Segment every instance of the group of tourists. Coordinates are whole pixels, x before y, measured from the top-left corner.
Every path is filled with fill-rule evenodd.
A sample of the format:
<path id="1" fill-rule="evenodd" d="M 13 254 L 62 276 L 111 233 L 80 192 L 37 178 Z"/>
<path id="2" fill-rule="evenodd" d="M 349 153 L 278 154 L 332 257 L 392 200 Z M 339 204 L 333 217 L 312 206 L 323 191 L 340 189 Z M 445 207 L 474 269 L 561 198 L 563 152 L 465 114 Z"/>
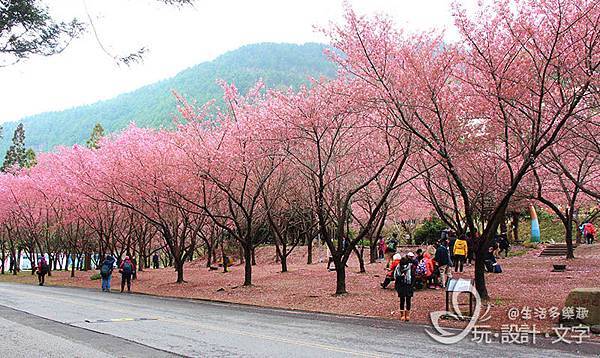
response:
<path id="1" fill-rule="evenodd" d="M 127 287 L 127 292 L 131 292 L 131 284 L 132 278 L 136 271 L 135 267 L 135 263 L 131 260 L 129 256 L 126 256 L 119 266 L 119 271 L 118 271 L 121 275 L 121 288 L 120 293 L 124 292 L 125 284 Z M 110 293 L 111 291 L 111 286 L 112 274 L 115 267 L 115 258 L 110 255 L 107 255 L 102 264 L 100 268 L 100 273 L 102 281 L 102 291 Z"/>
<path id="2" fill-rule="evenodd" d="M 400 300 L 400 313 L 402 322 L 410 320 L 411 299 L 415 290 L 427 288 L 436 289 L 444 289 L 454 273 L 463 273 L 465 265 L 471 266 L 479 239 L 478 234 L 458 236 L 451 231 L 444 231 L 439 241 L 425 250 L 418 248 L 415 253 L 411 252 L 404 254 L 396 252 L 397 246 L 397 241 L 387 243 L 381 238 L 378 243 L 379 257 L 383 253 L 388 259 L 386 266 L 387 272 L 384 280 L 380 285 L 384 290 L 392 282 Z M 507 256 L 509 245 L 506 236 L 501 234 L 497 236 L 484 258 L 487 271 L 497 273 L 501 272 L 501 267 L 496 261 L 497 252 L 504 252 Z"/>
<path id="3" fill-rule="evenodd" d="M 125 256 L 124 260 L 118 266 L 118 271 L 121 275 L 121 288 L 120 293 L 124 292 L 125 287 L 127 287 L 127 292 L 131 292 L 132 279 L 135 279 L 136 272 L 135 263 L 129 256 Z M 103 263 L 100 265 L 101 287 L 103 292 L 111 292 L 111 284 L 113 271 L 116 266 L 116 260 L 112 255 L 107 255 L 103 260 L 99 260 Z M 39 285 L 42 286 L 45 284 L 45 276 L 49 273 L 50 268 L 44 256 L 42 254 L 38 259 L 37 265 L 34 268 L 38 277 Z M 159 269 L 159 256 L 155 253 L 152 258 L 152 265 L 154 269 Z"/>

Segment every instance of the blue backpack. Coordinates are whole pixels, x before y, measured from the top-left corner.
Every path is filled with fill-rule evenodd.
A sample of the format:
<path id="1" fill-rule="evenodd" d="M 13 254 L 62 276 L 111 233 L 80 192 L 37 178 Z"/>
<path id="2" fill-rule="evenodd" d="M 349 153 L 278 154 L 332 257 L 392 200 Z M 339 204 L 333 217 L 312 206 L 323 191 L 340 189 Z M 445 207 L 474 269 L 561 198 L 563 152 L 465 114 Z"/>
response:
<path id="1" fill-rule="evenodd" d="M 125 262 L 123 268 L 123 274 L 127 275 L 131 275 L 133 271 L 133 268 L 131 263 L 129 262 Z"/>
<path id="2" fill-rule="evenodd" d="M 102 265 L 100 273 L 101 275 L 101 277 L 106 278 L 109 276 L 111 269 L 108 264 L 103 264 L 105 265 Z"/>
<path id="3" fill-rule="evenodd" d="M 493 272 L 496 273 L 502 273 L 502 269 L 500 265 L 501 264 L 495 263 L 497 264 L 493 265 Z"/>
<path id="4" fill-rule="evenodd" d="M 415 270 L 415 275 L 419 277 L 425 276 L 427 270 L 426 268 L 426 264 L 425 260 L 421 260 L 418 264 Z"/>

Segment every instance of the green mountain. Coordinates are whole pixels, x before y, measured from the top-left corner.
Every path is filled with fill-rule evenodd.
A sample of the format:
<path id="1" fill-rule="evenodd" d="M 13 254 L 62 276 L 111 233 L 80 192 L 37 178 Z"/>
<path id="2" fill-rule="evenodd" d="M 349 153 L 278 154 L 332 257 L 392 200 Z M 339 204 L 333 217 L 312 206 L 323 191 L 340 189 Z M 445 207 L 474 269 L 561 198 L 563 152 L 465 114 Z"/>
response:
<path id="1" fill-rule="evenodd" d="M 140 88 L 131 92 L 119 95 L 111 99 L 56 112 L 48 112 L 26 117 L 16 122 L 3 123 L 3 137 L 0 141 L 0 154 L 3 155 L 10 144 L 13 132 L 19 122 L 24 123 L 26 135 L 26 145 L 37 151 L 47 151 L 58 145 L 84 144 L 95 125 L 99 121 L 108 133 L 121 130 L 132 122 L 141 127 L 172 127 L 172 119 L 177 110 L 173 90 L 202 104 L 212 99 L 221 99 L 222 92 L 216 81 L 220 79 L 234 83 L 243 94 L 261 78 L 269 88 L 297 87 L 303 83 L 307 83 L 309 77 L 335 77 L 335 67 L 323 54 L 324 45 L 312 43 L 302 45 L 288 44 L 262 43 L 242 47 L 238 49 L 224 54 L 212 61 L 202 63 L 187 69 L 170 78 Z"/>

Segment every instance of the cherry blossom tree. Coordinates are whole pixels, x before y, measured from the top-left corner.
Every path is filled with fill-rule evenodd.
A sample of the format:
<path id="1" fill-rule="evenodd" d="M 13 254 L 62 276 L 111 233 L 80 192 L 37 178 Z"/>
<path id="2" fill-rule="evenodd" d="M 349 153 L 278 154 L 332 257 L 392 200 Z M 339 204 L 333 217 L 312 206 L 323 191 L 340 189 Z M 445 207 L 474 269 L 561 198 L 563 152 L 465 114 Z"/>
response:
<path id="1" fill-rule="evenodd" d="M 272 111 L 285 127 L 282 139 L 285 149 L 297 172 L 304 177 L 311 194 L 307 198 L 318 223 L 320 237 L 329 247 L 336 269 L 336 294 L 346 294 L 346 264 L 357 243 L 364 239 L 371 232 L 378 215 L 392 191 L 408 181 L 407 164 L 413 149 L 411 137 L 403 131 L 391 128 L 386 116 L 367 107 L 361 95 L 363 89 L 356 80 L 341 78 L 330 82 L 314 82 L 312 88 L 279 96 L 279 100 L 270 103 Z M 358 225 L 359 231 L 352 238 L 349 231 L 349 223 L 352 219 L 352 207 L 362 193 L 377 180 L 381 186 L 381 190 L 369 215 Z"/>
<path id="2" fill-rule="evenodd" d="M 479 148 L 479 155 L 500 160 L 502 165 L 501 192 L 497 193 L 484 230 L 476 261 L 476 285 L 480 296 L 488 298 L 484 274 L 483 257 L 493 238 L 515 191 L 536 160 L 555 143 L 563 132 L 589 119 L 586 97 L 590 96 L 591 84 L 598 79 L 599 54 L 599 4 L 593 1 L 506 1 L 480 6 L 476 14 L 472 16 L 456 5 L 456 23 L 463 38 L 457 45 L 446 44 L 440 35 L 432 34 L 405 35 L 395 29 L 388 19 L 359 17 L 348 9 L 345 23 L 328 31 L 333 43 L 345 56 L 332 55 L 348 75 L 360 79 L 373 97 L 371 102 L 377 103 L 394 118 L 394 124 L 412 133 L 425 149 L 445 170 L 456 186 L 469 231 L 475 232 L 472 204 L 464 177 L 454 162 L 462 152 L 461 144 L 475 137 L 488 144 Z"/>

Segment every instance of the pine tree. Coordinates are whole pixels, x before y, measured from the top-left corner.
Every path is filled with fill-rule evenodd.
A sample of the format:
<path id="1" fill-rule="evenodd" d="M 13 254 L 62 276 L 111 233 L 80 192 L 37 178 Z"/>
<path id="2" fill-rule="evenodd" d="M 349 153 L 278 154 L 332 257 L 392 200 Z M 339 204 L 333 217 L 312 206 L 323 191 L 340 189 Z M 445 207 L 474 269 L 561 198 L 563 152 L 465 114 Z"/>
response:
<path id="1" fill-rule="evenodd" d="M 15 130 L 13 135 L 12 144 L 7 151 L 5 157 L 2 167 L 0 170 L 4 172 L 10 168 L 16 166 L 22 168 L 27 166 L 27 155 L 24 144 L 25 138 L 25 131 L 22 123 L 20 123 Z"/>
<path id="2" fill-rule="evenodd" d="M 29 148 L 26 150 L 25 157 L 25 161 L 23 167 L 30 168 L 36 165 L 37 164 L 37 160 L 35 151 L 31 148 Z"/>
<path id="3" fill-rule="evenodd" d="M 100 123 L 96 123 L 89 138 L 86 143 L 86 146 L 91 149 L 98 149 L 99 147 L 99 143 L 100 139 L 104 136 L 104 130 L 101 124 Z"/>

